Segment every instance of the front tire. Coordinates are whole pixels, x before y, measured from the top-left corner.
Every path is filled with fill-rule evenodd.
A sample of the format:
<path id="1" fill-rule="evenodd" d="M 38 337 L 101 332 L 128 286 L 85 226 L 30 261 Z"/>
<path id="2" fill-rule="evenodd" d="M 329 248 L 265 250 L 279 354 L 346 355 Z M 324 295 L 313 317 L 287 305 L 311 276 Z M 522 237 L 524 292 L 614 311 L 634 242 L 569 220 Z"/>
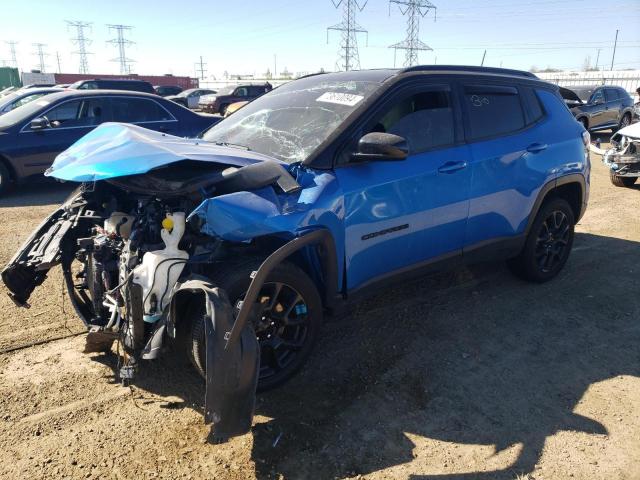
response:
<path id="1" fill-rule="evenodd" d="M 610 171 L 610 180 L 613 185 L 619 187 L 632 187 L 635 183 L 638 177 L 626 177 L 617 175 Z"/>
<path id="2" fill-rule="evenodd" d="M 9 171 L 5 166 L 0 160 L 0 195 L 4 194 L 9 188 L 11 181 L 11 177 Z"/>
<path id="3" fill-rule="evenodd" d="M 573 244 L 575 220 L 574 214 L 568 202 L 561 198 L 555 198 L 546 202 L 539 211 L 533 223 L 522 251 L 517 257 L 509 261 L 509 266 L 514 273 L 524 279 L 533 282 L 542 283 L 553 279 L 562 269 L 568 259 Z"/>
<path id="4" fill-rule="evenodd" d="M 315 285 L 306 273 L 292 263 L 284 262 L 275 268 L 267 278 L 258 298 L 263 306 L 262 311 L 251 321 L 261 348 L 261 354 L 258 390 L 265 390 L 276 387 L 291 378 L 302 366 L 310 354 L 319 334 L 323 317 L 322 303 Z M 250 284 L 250 274 L 258 269 L 264 258 L 250 257 L 240 261 L 227 263 L 217 270 L 210 278 L 213 284 L 225 290 L 234 308 L 244 296 Z M 205 377 L 206 355 L 206 345 L 204 329 L 205 312 L 203 305 L 200 312 L 191 316 L 192 320 L 190 339 L 188 350 L 190 360 L 201 376 Z"/>

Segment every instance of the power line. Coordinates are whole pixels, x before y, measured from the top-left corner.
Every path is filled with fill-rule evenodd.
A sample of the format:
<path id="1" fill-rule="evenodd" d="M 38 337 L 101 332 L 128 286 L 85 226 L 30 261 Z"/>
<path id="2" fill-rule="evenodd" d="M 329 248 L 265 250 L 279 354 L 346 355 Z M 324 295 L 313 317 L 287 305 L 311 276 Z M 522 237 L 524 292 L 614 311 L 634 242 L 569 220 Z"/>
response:
<path id="1" fill-rule="evenodd" d="M 361 5 L 361 0 L 331 0 L 336 9 L 342 5 L 343 9 L 343 22 L 327 28 L 327 44 L 329 39 L 329 31 L 333 30 L 341 32 L 341 37 L 339 57 L 336 66 L 337 70 L 343 70 L 348 71 L 354 69 L 360 69 L 360 64 L 357 40 L 357 33 L 364 33 L 368 35 L 367 31 L 355 21 L 356 12 L 364 9 L 368 1 L 366 0 Z"/>
<path id="2" fill-rule="evenodd" d="M 203 62 L 203 58 L 204 57 L 200 56 L 200 61 L 195 64 L 196 70 L 196 75 L 197 77 L 198 75 L 201 80 L 205 80 L 205 75 L 207 71 L 204 67 L 208 64 L 205 62 Z M 199 71 L 199 75 L 198 74 Z"/>
<path id="3" fill-rule="evenodd" d="M 45 57 L 49 55 L 43 50 L 48 44 L 38 43 L 33 43 L 32 46 L 36 47 L 37 51 L 32 53 L 38 57 L 38 67 L 40 72 L 44 73 L 48 65 L 45 64 Z"/>
<path id="4" fill-rule="evenodd" d="M 85 29 L 90 29 L 92 24 L 88 22 L 78 21 L 71 21 L 67 20 L 68 29 L 71 28 L 75 28 L 76 32 L 76 36 L 71 39 L 72 43 L 78 46 L 78 50 L 72 53 L 79 55 L 79 73 L 84 74 L 89 73 L 88 55 L 92 53 L 86 50 L 86 46 L 91 44 L 93 42 L 85 36 Z"/>
<path id="5" fill-rule="evenodd" d="M 135 62 L 135 60 L 131 59 L 126 56 L 126 47 L 134 44 L 135 42 L 125 38 L 125 32 L 131 31 L 133 27 L 126 25 L 120 25 L 108 24 L 109 31 L 116 30 L 116 38 L 106 41 L 109 43 L 118 46 L 118 57 L 111 61 L 119 62 L 121 74 L 131 74 L 131 63 Z"/>
<path id="6" fill-rule="evenodd" d="M 426 16 L 430 10 L 436 10 L 436 6 L 427 0 L 389 0 L 389 10 L 392 5 L 397 5 L 402 15 L 407 16 L 407 21 L 406 38 L 402 41 L 388 47 L 394 49 L 394 67 L 395 65 L 395 56 L 398 49 L 405 50 L 405 59 L 404 66 L 408 67 L 418 64 L 418 51 L 432 51 L 433 49 L 419 39 L 419 34 L 420 18 Z"/>
<path id="7" fill-rule="evenodd" d="M 18 68 L 18 65 L 16 51 L 16 45 L 19 43 L 15 41 L 7 41 L 5 42 L 8 46 L 9 44 L 10 51 L 11 63 L 14 68 Z"/>

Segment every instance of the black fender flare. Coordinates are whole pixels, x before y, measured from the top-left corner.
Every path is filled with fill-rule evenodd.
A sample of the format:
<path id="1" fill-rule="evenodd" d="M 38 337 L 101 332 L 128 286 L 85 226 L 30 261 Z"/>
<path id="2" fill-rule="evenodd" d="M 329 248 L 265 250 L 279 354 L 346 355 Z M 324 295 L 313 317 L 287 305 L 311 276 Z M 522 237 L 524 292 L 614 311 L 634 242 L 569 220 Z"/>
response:
<path id="1" fill-rule="evenodd" d="M 239 305 L 239 310 L 232 329 L 227 334 L 227 341 L 226 348 L 230 348 L 239 338 L 247 323 L 249 316 L 267 277 L 274 268 L 292 254 L 307 246 L 314 245 L 323 246 L 324 253 L 322 257 L 323 268 L 326 272 L 325 291 L 325 306 L 331 307 L 335 302 L 337 290 L 337 261 L 335 245 L 332 235 L 327 229 L 321 228 L 304 232 L 279 248 L 271 254 L 263 261 L 258 270 L 251 273 L 252 279 L 244 299 Z"/>
<path id="2" fill-rule="evenodd" d="M 576 219 L 576 223 L 582 216 L 586 209 L 585 201 L 586 187 L 586 180 L 583 174 L 577 173 L 564 175 L 547 182 L 539 191 L 528 219 L 525 231 L 525 237 L 527 236 L 540 209 L 544 201 L 553 190 L 560 186 L 572 183 L 579 183 L 581 192 L 580 205 L 580 212 Z"/>

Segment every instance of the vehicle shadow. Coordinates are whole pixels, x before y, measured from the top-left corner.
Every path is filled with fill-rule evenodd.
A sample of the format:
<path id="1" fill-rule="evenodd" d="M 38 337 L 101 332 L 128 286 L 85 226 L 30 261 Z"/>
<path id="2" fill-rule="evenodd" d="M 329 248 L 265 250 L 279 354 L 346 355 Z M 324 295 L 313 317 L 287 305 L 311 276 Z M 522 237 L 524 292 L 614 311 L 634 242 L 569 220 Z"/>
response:
<path id="1" fill-rule="evenodd" d="M 12 186 L 9 190 L 0 197 L 0 207 L 16 207 L 52 205 L 58 205 L 64 201 L 71 192 L 77 185 L 77 183 L 63 183 L 47 179 L 39 179 L 31 183 Z"/>
<path id="2" fill-rule="evenodd" d="M 340 478 L 373 472 L 415 461 L 413 436 L 428 442 L 451 442 L 442 448 L 452 449 L 452 444 L 493 447 L 496 455 L 518 443 L 522 447 L 510 465 L 487 471 L 452 471 L 451 465 L 433 463 L 430 456 L 402 471 L 416 479 L 509 479 L 533 472 L 547 438 L 562 430 L 607 436 L 607 426 L 574 411 L 590 385 L 620 375 L 640 376 L 640 357 L 637 346 L 640 342 L 640 298 L 602 285 L 633 284 L 638 279 L 626 260 L 640 254 L 639 242 L 577 233 L 572 258 L 561 276 L 549 284 L 533 285 L 514 279 L 501 264 L 482 265 L 451 273 L 436 275 L 400 286 L 360 305 L 346 321 L 329 323 L 309 363 L 291 382 L 276 390 L 259 395 L 256 412 L 258 420 L 253 429 L 253 457 L 257 478 Z M 181 361 L 176 369 L 173 358 L 154 362 L 136 384 L 139 388 L 162 395 L 178 396 L 185 400 L 165 407 L 201 409 L 204 390 L 202 381 Z"/>

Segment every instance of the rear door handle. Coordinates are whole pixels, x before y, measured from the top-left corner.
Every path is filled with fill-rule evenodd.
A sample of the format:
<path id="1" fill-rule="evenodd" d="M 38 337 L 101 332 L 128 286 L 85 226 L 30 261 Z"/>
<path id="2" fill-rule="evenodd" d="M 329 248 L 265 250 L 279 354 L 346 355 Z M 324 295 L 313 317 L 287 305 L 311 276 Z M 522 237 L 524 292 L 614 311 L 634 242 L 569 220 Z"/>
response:
<path id="1" fill-rule="evenodd" d="M 449 161 L 442 165 L 438 168 L 438 172 L 443 173 L 452 173 L 459 170 L 463 169 L 467 167 L 467 162 L 463 161 Z"/>
<path id="2" fill-rule="evenodd" d="M 540 152 L 544 150 L 548 147 L 546 144 L 536 143 L 532 143 L 534 144 L 529 145 L 526 150 L 531 153 L 536 153 Z"/>

